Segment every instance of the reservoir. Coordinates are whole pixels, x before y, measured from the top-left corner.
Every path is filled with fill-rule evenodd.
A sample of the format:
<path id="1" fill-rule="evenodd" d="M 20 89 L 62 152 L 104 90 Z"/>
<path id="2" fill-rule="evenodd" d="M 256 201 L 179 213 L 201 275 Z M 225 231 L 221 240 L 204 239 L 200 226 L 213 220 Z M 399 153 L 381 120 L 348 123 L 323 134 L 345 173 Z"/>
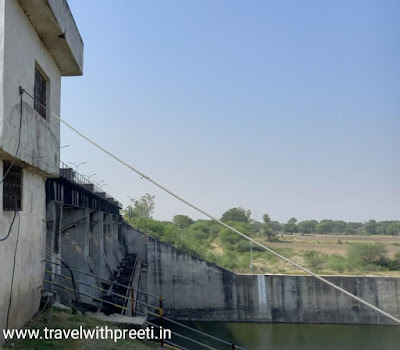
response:
<path id="1" fill-rule="evenodd" d="M 251 350 L 339 350 L 398 350 L 400 342 L 400 326 L 347 325 L 305 324 L 261 323 L 243 323 L 237 322 L 233 323 L 217 322 L 186 322 L 187 325 L 222 339 L 231 341 L 236 344 Z M 206 342 L 206 338 L 197 336 L 190 331 L 174 328 L 179 332 L 202 342 Z M 191 349 L 205 349 L 205 348 L 179 339 L 179 344 Z M 218 349 L 231 349 L 230 346 L 220 344 L 210 339 L 207 344 Z M 178 342 L 178 337 L 172 340 Z"/>

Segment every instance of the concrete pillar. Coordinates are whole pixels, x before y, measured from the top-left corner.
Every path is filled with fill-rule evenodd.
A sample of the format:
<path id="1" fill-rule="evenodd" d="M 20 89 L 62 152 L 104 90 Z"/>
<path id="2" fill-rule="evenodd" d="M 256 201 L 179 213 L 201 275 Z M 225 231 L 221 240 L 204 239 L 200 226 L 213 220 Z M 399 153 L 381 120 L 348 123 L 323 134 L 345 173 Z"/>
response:
<path id="1" fill-rule="evenodd" d="M 123 248 L 118 239 L 119 218 L 117 215 L 109 214 L 104 213 L 104 250 L 107 263 L 112 270 L 116 270 L 118 265 L 124 256 L 123 252 Z"/>
<path id="2" fill-rule="evenodd" d="M 59 202 L 53 201 L 49 201 L 46 207 L 46 246 L 50 248 L 54 253 L 60 256 L 61 252 L 61 226 L 63 209 L 63 205 Z M 61 274 L 61 267 L 55 264 L 50 263 L 46 261 L 46 270 L 52 271 L 54 273 Z M 60 261 L 55 257 L 47 253 L 46 254 L 46 260 L 52 261 L 54 263 L 60 264 Z M 49 273 L 45 273 L 45 280 L 53 281 L 54 275 Z M 50 285 L 45 283 L 45 290 L 51 290 Z"/>
<path id="3" fill-rule="evenodd" d="M 93 261 L 94 269 L 94 273 L 99 276 L 103 278 L 108 279 L 109 275 L 105 259 L 104 248 L 104 217 L 103 212 L 95 212 L 92 214 L 91 229 L 91 255 L 91 260 Z"/>
<path id="4" fill-rule="evenodd" d="M 94 270 L 94 265 L 89 256 L 90 220 L 90 213 L 89 209 L 64 208 L 62 219 L 61 244 L 61 253 L 62 259 L 66 261 L 70 266 L 87 273 L 93 274 Z M 100 294 L 98 290 L 94 288 L 80 284 L 78 286 L 80 291 L 89 295 L 98 297 Z M 94 278 L 83 274 L 75 273 L 75 279 L 79 280 L 91 285 L 95 286 L 97 282 Z M 81 295 L 81 300 L 86 303 L 93 304 L 92 298 Z M 63 275 L 66 276 L 71 276 L 70 275 L 67 269 L 63 268 Z M 70 282 L 64 285 L 72 286 Z M 74 299 L 72 292 L 70 296 Z"/>

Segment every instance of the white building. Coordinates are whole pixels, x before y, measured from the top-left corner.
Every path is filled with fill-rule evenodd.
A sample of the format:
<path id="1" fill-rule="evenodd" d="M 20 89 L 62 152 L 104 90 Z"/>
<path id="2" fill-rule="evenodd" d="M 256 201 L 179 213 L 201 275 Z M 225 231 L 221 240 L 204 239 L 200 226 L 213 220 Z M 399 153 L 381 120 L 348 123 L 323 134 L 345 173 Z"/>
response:
<path id="1" fill-rule="evenodd" d="M 0 0 L 0 195 L 0 329 L 22 327 L 38 310 L 43 285 L 45 250 L 46 218 L 45 181 L 47 177 L 57 177 L 59 173 L 60 147 L 60 122 L 48 112 L 51 111 L 58 115 L 60 111 L 60 98 L 61 76 L 83 75 L 83 43 L 66 0 Z M 20 94 L 20 87 L 35 98 L 35 101 L 25 93 Z M 2 340 L 2 332 L 0 332 L 0 344 Z"/>

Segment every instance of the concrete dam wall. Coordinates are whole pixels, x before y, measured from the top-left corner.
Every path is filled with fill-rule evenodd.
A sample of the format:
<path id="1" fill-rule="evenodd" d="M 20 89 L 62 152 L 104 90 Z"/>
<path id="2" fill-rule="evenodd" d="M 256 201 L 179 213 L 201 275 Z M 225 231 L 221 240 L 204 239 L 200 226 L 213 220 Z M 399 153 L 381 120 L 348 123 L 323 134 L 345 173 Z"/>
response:
<path id="1" fill-rule="evenodd" d="M 92 211 L 86 208 L 77 208 L 66 206 L 56 201 L 48 201 L 47 206 L 47 223 L 46 242 L 47 246 L 72 267 L 76 268 L 85 273 L 95 275 L 105 279 L 111 278 L 118 265 L 127 253 L 120 242 L 121 238 L 119 234 L 122 220 L 120 216 L 100 211 Z M 71 292 L 64 292 L 59 288 L 54 288 L 45 284 L 46 290 L 52 290 L 62 297 L 62 302 L 68 305 L 75 295 Z M 76 279 L 93 286 L 103 287 L 99 280 L 84 274 L 75 273 Z M 72 287 L 72 282 L 46 272 L 45 279 L 67 287 Z M 57 265 L 46 262 L 46 270 L 69 277 L 69 271 Z M 101 297 L 101 291 L 80 283 L 79 291 L 95 297 Z M 101 304 L 86 296 L 81 296 L 81 300 L 85 303 L 98 306 Z M 47 255 L 47 259 L 55 263 L 59 263 L 58 259 Z"/>
<path id="2" fill-rule="evenodd" d="M 271 322 L 306 323 L 380 324 L 394 324 L 392 321 L 329 286 L 309 276 L 269 275 L 238 275 L 183 252 L 166 243 L 160 242 L 133 229 L 124 223 L 121 229 L 127 252 L 140 255 L 146 266 L 142 270 L 141 289 L 156 294 L 162 294 L 165 299 L 164 303 L 166 316 L 181 320 Z M 399 318 L 400 316 L 400 278 L 349 276 L 327 276 L 328 280 Z"/>

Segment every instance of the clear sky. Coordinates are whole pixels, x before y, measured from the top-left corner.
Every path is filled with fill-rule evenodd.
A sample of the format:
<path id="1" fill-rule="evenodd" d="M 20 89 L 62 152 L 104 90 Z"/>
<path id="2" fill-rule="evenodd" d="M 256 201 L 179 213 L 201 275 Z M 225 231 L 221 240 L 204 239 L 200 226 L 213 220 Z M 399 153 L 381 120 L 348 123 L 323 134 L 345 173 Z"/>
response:
<path id="1" fill-rule="evenodd" d="M 316 1 L 215 0 L 115 1 L 68 0 L 85 44 L 84 76 L 63 79 L 62 98 L 62 117 L 90 137 L 151 177 L 217 216 L 229 208 L 240 206 L 253 211 L 253 218 L 260 220 L 263 213 L 269 213 L 272 219 L 285 222 L 292 217 L 299 219 L 332 219 L 355 221 L 400 219 L 400 1 Z M 79 171 L 107 184 L 104 189 L 124 204 L 148 192 L 157 196 L 155 218 L 166 220 L 179 213 L 196 218 L 202 217 L 155 188 L 63 127 L 61 145 L 71 145 L 61 150 L 61 158 L 66 162 L 88 162 L 79 167 Z"/>

